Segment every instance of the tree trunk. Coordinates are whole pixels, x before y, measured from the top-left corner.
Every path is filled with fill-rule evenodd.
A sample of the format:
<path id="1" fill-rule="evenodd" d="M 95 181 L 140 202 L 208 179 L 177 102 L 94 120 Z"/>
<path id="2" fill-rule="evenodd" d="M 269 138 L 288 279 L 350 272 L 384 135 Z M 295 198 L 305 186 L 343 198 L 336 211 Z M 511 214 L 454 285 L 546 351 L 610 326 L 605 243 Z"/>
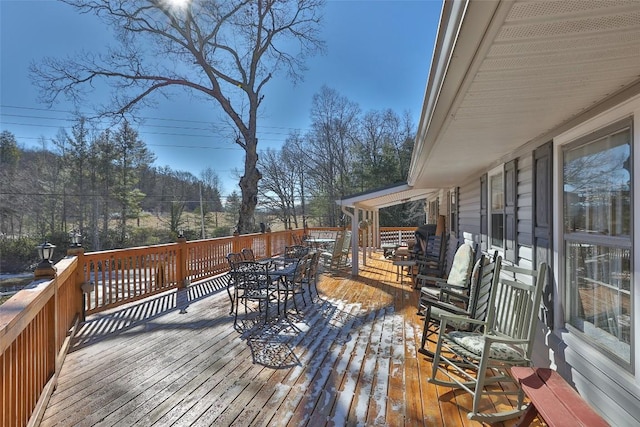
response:
<path id="1" fill-rule="evenodd" d="M 245 174 L 240 178 L 239 185 L 241 189 L 242 197 L 239 214 L 238 226 L 237 226 L 239 234 L 251 233 L 254 228 L 254 214 L 257 203 L 258 187 L 258 183 L 262 176 L 257 167 L 257 162 L 258 158 L 257 151 L 257 138 L 254 137 L 246 138 L 245 163 Z"/>

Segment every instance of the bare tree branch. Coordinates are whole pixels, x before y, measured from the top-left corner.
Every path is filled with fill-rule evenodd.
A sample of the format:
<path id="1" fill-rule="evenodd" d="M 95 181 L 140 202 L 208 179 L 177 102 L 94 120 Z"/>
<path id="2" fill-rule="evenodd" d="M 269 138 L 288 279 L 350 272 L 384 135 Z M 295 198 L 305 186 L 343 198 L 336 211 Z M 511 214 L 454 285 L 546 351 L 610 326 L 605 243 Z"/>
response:
<path id="1" fill-rule="evenodd" d="M 50 104 L 63 96 L 78 104 L 85 102 L 85 96 L 97 88 L 111 88 L 114 96 L 110 104 L 98 112 L 103 115 L 132 115 L 140 107 L 149 105 L 157 94 L 169 96 L 168 88 L 177 87 L 202 93 L 214 101 L 232 121 L 240 137 L 235 141 L 246 151 L 245 170 L 240 182 L 242 193 L 241 213 L 238 226 L 241 232 L 250 230 L 257 199 L 257 183 L 261 176 L 257 168 L 257 140 L 256 136 L 258 109 L 263 99 L 262 91 L 273 75 L 284 72 L 295 82 L 302 78 L 305 57 L 324 51 L 324 44 L 318 37 L 324 0 L 236 0 L 220 1 L 206 0 L 189 2 L 185 9 L 178 9 L 166 0 L 62 0 L 81 13 L 95 14 L 116 31 L 119 46 L 104 53 L 86 53 L 63 59 L 47 58 L 38 64 L 32 64 L 30 71 L 33 80 L 40 90 L 42 100 Z"/>

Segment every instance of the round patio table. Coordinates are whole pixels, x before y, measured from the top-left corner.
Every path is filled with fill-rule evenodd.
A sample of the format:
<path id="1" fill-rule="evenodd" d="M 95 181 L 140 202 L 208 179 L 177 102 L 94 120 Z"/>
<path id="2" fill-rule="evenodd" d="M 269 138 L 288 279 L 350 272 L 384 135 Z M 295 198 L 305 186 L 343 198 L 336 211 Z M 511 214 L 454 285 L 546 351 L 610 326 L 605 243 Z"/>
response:
<path id="1" fill-rule="evenodd" d="M 331 238 L 310 238 L 306 239 L 306 242 L 309 243 L 313 245 L 315 249 L 317 249 L 321 247 L 325 248 L 328 244 L 332 243 L 335 243 L 335 239 Z"/>

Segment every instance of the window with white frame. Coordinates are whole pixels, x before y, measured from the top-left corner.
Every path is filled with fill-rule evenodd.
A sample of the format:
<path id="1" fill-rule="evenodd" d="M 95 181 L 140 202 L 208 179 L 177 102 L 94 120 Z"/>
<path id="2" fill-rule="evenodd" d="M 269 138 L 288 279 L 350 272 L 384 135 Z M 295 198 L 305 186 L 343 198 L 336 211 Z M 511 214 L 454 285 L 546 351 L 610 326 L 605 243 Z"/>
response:
<path id="1" fill-rule="evenodd" d="M 501 166 L 493 170 L 488 175 L 489 219 L 488 229 L 489 243 L 491 248 L 504 248 L 504 176 L 503 167 Z"/>
<path id="2" fill-rule="evenodd" d="M 568 323 L 596 346 L 626 366 L 631 367 L 633 312 L 631 308 L 633 279 L 631 266 L 632 254 L 633 205 L 632 178 L 632 120 L 628 119 L 591 134 L 564 147 L 562 153 L 564 265 L 564 279 L 567 295 Z"/>

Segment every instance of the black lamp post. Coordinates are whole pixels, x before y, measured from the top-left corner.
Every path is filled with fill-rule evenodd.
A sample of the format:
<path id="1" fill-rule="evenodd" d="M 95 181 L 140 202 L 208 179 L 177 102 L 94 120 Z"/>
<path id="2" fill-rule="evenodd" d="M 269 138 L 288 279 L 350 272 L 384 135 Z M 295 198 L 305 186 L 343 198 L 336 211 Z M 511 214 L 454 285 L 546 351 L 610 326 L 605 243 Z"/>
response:
<path id="1" fill-rule="evenodd" d="M 54 249 L 57 247 L 48 242 L 44 242 L 44 243 L 36 247 L 41 260 L 34 272 L 34 278 L 51 278 L 55 277 L 56 271 L 53 265 L 52 260 Z"/>

